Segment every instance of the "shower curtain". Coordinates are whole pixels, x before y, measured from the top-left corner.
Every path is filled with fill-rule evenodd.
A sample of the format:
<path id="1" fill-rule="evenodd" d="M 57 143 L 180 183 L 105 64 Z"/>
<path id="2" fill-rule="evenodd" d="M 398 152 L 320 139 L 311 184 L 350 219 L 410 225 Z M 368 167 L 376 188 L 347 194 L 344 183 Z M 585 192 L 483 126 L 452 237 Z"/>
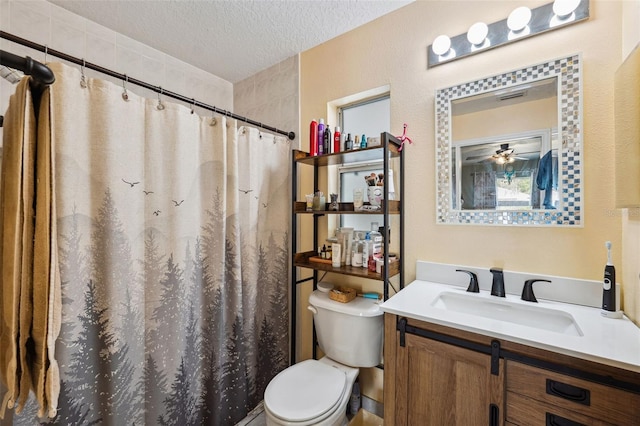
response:
<path id="1" fill-rule="evenodd" d="M 58 250 L 62 293 L 62 325 L 56 348 L 61 384 L 56 424 L 153 425 L 233 425 L 261 401 L 265 387 L 273 376 L 288 365 L 289 322 L 288 305 L 290 149 L 288 140 L 245 127 L 226 117 L 201 117 L 186 107 L 158 99 L 146 99 L 129 93 L 127 101 L 120 86 L 98 79 L 85 79 L 79 70 L 62 64 L 50 64 L 57 78 L 51 89 L 52 138 L 54 151 Z M 13 414 L 13 424 L 33 424 L 37 408 L 33 401 L 19 414 Z"/>

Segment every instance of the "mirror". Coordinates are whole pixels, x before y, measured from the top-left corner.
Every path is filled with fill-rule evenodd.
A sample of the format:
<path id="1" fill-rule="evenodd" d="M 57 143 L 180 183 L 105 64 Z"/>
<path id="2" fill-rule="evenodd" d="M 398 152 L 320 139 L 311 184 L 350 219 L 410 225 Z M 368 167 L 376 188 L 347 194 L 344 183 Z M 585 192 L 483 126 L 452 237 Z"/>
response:
<path id="1" fill-rule="evenodd" d="M 571 56 L 436 91 L 436 122 L 437 222 L 447 224 L 546 226 L 581 226 L 582 195 L 581 190 L 582 148 L 580 55 Z"/>

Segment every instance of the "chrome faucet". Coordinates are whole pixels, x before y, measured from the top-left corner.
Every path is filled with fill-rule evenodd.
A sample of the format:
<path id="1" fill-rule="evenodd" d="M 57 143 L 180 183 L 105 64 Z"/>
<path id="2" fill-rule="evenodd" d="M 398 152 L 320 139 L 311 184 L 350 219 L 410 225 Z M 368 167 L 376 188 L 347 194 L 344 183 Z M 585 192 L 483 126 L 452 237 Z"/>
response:
<path id="1" fill-rule="evenodd" d="M 490 271 L 493 275 L 491 291 L 491 295 L 501 297 L 505 297 L 504 277 L 502 268 L 491 268 Z"/>

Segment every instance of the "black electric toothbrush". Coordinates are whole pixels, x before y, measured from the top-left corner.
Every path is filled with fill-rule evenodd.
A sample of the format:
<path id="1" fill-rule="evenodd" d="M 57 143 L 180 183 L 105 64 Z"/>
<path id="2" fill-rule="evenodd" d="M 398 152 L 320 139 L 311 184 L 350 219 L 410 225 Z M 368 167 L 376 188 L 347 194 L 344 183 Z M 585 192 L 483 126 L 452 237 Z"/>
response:
<path id="1" fill-rule="evenodd" d="M 604 270 L 603 287 L 602 308 L 601 315 L 611 318 L 619 318 L 621 313 L 617 311 L 616 302 L 616 281 L 615 268 L 612 261 L 611 249 L 612 245 L 610 241 L 606 241 L 605 246 L 607 249 L 607 262 Z"/>

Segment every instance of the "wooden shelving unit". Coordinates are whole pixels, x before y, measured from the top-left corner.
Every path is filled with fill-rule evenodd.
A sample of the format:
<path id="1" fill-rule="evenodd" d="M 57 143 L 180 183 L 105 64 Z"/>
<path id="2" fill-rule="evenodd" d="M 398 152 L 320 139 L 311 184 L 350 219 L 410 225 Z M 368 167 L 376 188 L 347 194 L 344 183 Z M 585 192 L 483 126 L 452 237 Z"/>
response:
<path id="1" fill-rule="evenodd" d="M 292 156 L 292 233 L 293 248 L 292 253 L 292 270 L 291 363 L 296 363 L 296 327 L 297 285 L 312 280 L 315 289 L 319 279 L 318 273 L 327 272 L 382 282 L 382 291 L 384 300 L 389 298 L 390 277 L 398 281 L 399 289 L 404 288 L 404 272 L 403 268 L 404 250 L 404 187 L 404 163 L 400 140 L 387 133 L 382 133 L 380 137 L 381 145 L 372 147 L 318 156 L 312 156 L 306 152 L 294 150 Z M 383 265 L 380 273 L 370 271 L 366 268 L 349 266 L 333 267 L 331 263 L 313 259 L 318 254 L 314 251 L 298 251 L 298 218 L 310 214 L 313 218 L 313 248 L 320 246 L 318 239 L 319 219 L 324 216 L 333 215 L 383 215 L 384 235 L 388 235 L 391 228 L 391 216 L 399 216 L 399 230 L 394 230 L 394 235 L 399 235 L 398 260 L 391 262 L 389 256 L 389 243 L 387 238 L 384 239 L 384 252 Z M 389 200 L 389 183 L 385 180 L 383 187 L 383 202 L 379 209 L 375 209 L 366 202 L 364 211 L 355 211 L 352 202 L 338 202 L 338 210 L 328 210 L 328 202 L 323 210 L 306 211 L 306 202 L 297 199 L 300 195 L 298 189 L 298 179 L 299 167 L 313 167 L 313 188 L 304 188 L 307 194 L 319 186 L 319 169 L 325 167 L 378 161 L 382 160 L 383 170 L 390 170 L 390 158 L 399 159 L 399 170 L 394 169 L 394 174 L 399 177 L 399 189 L 394 200 Z M 300 268 L 310 269 L 314 272 L 312 277 L 299 279 Z"/>

